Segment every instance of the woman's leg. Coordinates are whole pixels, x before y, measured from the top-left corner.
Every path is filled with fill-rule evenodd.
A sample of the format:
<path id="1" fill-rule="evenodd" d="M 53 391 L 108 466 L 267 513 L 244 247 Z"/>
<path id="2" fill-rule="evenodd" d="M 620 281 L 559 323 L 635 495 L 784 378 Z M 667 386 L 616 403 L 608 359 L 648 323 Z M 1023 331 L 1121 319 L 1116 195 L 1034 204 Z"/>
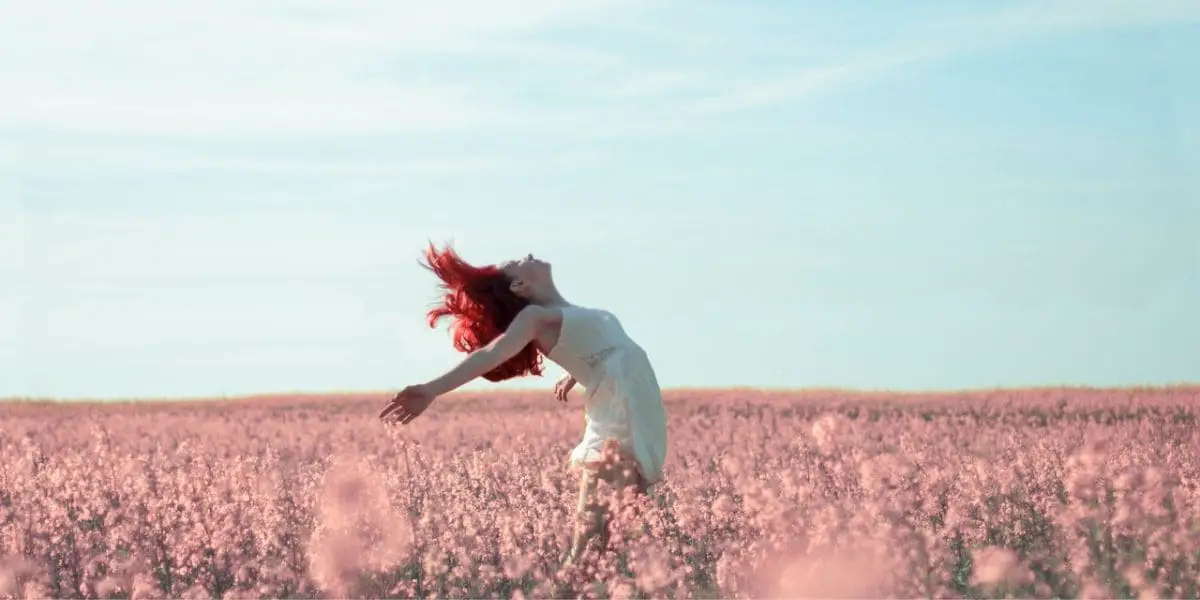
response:
<path id="1" fill-rule="evenodd" d="M 580 484 L 571 545 L 566 564 L 571 564 L 580 557 L 588 541 L 596 535 L 603 524 L 603 512 L 597 501 L 598 476 L 595 469 L 584 464 L 580 474 Z"/>
<path id="2" fill-rule="evenodd" d="M 600 482 L 604 481 L 612 488 L 613 493 L 620 493 L 625 487 L 634 487 L 638 493 L 646 494 L 648 486 L 637 468 L 635 460 L 614 443 L 606 446 L 603 459 L 585 464 L 581 470 L 580 487 L 572 543 L 567 565 L 581 557 L 589 541 L 601 535 L 601 541 L 606 541 L 606 528 L 609 515 L 607 508 L 598 496 Z"/>

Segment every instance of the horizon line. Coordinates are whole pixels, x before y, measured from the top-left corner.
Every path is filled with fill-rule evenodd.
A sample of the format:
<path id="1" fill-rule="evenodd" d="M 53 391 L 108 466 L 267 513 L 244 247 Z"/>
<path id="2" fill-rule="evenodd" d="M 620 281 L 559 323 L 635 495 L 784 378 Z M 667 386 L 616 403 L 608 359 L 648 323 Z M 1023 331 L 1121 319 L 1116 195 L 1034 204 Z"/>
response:
<path id="1" fill-rule="evenodd" d="M 1052 384 L 1020 386 L 982 386 L 958 388 L 884 388 L 841 386 L 815 386 L 807 387 L 739 385 L 703 386 L 663 386 L 662 394 L 697 392 L 741 392 L 750 391 L 797 395 L 824 394 L 921 396 L 938 396 L 995 392 L 1100 391 L 1116 392 L 1123 391 L 1191 392 L 1200 394 L 1200 381 L 1159 384 L 1095 385 L 1085 384 Z M 0 397 L 0 404 L 20 403 L 24 404 L 157 403 L 220 402 L 294 398 L 299 399 L 327 398 L 332 399 L 360 398 L 377 396 L 382 398 L 393 395 L 395 391 L 366 390 L 298 391 L 255 392 L 236 394 L 204 395 L 83 397 L 9 396 Z M 527 395 L 533 393 L 552 395 L 552 391 L 543 387 L 513 388 L 455 390 L 443 397 Z"/>

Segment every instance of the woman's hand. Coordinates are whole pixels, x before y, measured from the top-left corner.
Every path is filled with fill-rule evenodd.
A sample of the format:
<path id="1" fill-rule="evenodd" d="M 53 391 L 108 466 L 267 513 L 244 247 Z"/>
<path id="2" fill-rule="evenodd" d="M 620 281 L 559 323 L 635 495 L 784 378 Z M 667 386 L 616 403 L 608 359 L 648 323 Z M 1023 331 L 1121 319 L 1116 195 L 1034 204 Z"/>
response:
<path id="1" fill-rule="evenodd" d="M 577 384 L 577 380 L 569 374 L 567 374 L 558 380 L 555 386 L 555 397 L 561 402 L 567 402 L 567 396 L 571 389 Z"/>
<path id="2" fill-rule="evenodd" d="M 380 420 L 398 422 L 402 424 L 407 424 L 424 412 L 437 397 L 424 385 L 413 385 L 405 388 L 395 395 L 379 416 Z"/>

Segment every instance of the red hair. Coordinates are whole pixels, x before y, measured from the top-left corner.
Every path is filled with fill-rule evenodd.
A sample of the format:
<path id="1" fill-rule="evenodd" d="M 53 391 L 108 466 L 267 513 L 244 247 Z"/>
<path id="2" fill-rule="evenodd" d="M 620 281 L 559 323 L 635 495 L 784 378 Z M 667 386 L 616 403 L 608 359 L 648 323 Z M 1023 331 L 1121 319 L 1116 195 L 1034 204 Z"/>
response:
<path id="1" fill-rule="evenodd" d="M 450 330 L 455 348 L 461 352 L 470 353 L 489 344 L 506 330 L 521 310 L 530 304 L 528 300 L 519 296 L 510 289 L 511 278 L 496 265 L 474 266 L 466 262 L 448 245 L 439 252 L 431 242 L 425 253 L 423 266 L 433 272 L 441 281 L 440 289 L 445 291 L 441 301 L 428 312 L 429 325 L 434 328 L 442 318 L 451 318 Z M 542 356 L 532 342 L 517 354 L 483 376 L 487 380 L 497 382 L 527 375 L 542 375 Z"/>

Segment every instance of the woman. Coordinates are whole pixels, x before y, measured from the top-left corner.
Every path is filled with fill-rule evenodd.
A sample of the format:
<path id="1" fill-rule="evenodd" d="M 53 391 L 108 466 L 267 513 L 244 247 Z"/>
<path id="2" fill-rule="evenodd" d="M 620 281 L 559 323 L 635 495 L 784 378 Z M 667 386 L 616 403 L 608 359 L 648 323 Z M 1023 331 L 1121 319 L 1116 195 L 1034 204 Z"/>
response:
<path id="1" fill-rule="evenodd" d="M 563 402 L 577 382 L 586 390 L 586 425 L 582 440 L 572 451 L 567 464 L 582 474 L 574 535 L 567 564 L 577 560 L 591 538 L 603 531 L 605 517 L 594 496 L 600 479 L 620 488 L 631 486 L 644 495 L 661 478 L 667 443 L 666 415 L 657 379 L 645 352 L 627 335 L 615 317 L 607 311 L 577 306 L 566 301 L 553 282 L 550 264 L 528 255 L 520 260 L 479 267 L 466 263 L 449 246 L 440 251 L 429 245 L 424 266 L 438 275 L 445 293 L 441 302 L 428 313 L 431 328 L 443 317 L 450 317 L 454 347 L 469 354 L 459 365 L 434 380 L 402 389 L 381 413 L 379 418 L 407 424 L 425 411 L 435 399 L 481 376 L 493 382 L 542 373 L 542 355 L 561 366 L 567 373 L 554 387 L 558 400 Z"/>

